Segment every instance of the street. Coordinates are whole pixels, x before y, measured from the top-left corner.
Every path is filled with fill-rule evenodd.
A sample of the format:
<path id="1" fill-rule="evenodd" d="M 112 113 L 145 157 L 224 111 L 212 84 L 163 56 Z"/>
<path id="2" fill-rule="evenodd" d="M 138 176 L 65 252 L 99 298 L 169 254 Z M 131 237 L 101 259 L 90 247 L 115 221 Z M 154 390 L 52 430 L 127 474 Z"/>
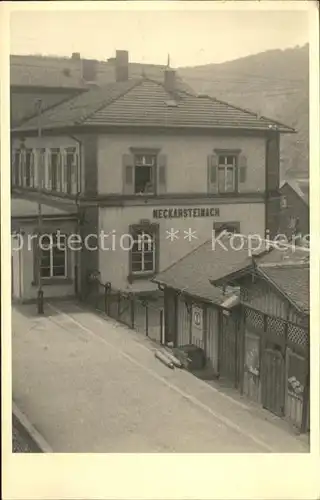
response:
<path id="1" fill-rule="evenodd" d="M 171 370 L 154 357 L 154 352 L 157 348 L 151 341 L 115 322 L 98 316 L 80 308 L 78 304 L 67 301 L 58 303 L 45 304 L 45 315 L 41 317 L 36 315 L 35 305 L 26 305 L 13 308 L 12 322 L 13 388 L 13 400 L 55 452 L 219 452 L 309 452 L 305 441 L 287 431 L 280 419 L 269 420 L 250 411 L 250 406 L 227 395 L 183 370 Z"/>

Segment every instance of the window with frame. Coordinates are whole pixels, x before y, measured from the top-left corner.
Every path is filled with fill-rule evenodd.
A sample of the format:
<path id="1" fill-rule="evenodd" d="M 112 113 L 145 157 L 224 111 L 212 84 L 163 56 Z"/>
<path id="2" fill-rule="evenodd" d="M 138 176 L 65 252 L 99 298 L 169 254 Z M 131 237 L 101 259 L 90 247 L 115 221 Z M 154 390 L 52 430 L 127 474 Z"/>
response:
<path id="1" fill-rule="evenodd" d="M 154 194 L 156 190 L 155 187 L 155 176 L 157 161 L 157 156 L 153 154 L 134 154 L 134 194 Z"/>
<path id="2" fill-rule="evenodd" d="M 38 148 L 36 152 L 37 156 L 37 187 L 44 188 L 46 185 L 46 149 L 44 148 L 40 148 L 39 150 Z"/>
<path id="3" fill-rule="evenodd" d="M 12 155 L 12 184 L 18 187 L 21 183 L 21 150 L 19 149 L 14 149 Z"/>
<path id="4" fill-rule="evenodd" d="M 280 199 L 281 208 L 283 209 L 288 208 L 288 206 L 287 197 L 284 195 L 282 195 Z"/>
<path id="5" fill-rule="evenodd" d="M 25 150 L 24 161 L 24 170 L 25 186 L 28 187 L 33 187 L 34 183 L 34 151 L 31 149 L 27 149 Z"/>
<path id="6" fill-rule="evenodd" d="M 218 187 L 219 193 L 228 193 L 236 191 L 236 175 L 237 155 L 225 154 L 218 154 Z"/>
<path id="7" fill-rule="evenodd" d="M 156 231 L 154 227 L 149 227 L 132 226 L 130 231 L 132 239 L 132 247 L 130 255 L 131 263 L 130 261 L 131 275 L 134 276 L 153 275 L 156 271 Z"/>
<path id="8" fill-rule="evenodd" d="M 64 187 L 63 191 L 68 194 L 72 194 L 76 189 L 76 185 L 75 187 L 77 176 L 77 170 L 76 172 L 77 164 L 77 153 L 75 147 L 69 147 L 64 150 Z"/>
<path id="9" fill-rule="evenodd" d="M 57 191 L 60 188 L 61 184 L 61 161 L 60 149 L 58 148 L 52 148 L 50 151 L 50 166 L 51 188 L 53 191 Z"/>
<path id="10" fill-rule="evenodd" d="M 52 234 L 51 237 L 47 236 L 42 238 L 40 252 L 41 252 L 40 273 L 41 278 L 67 278 L 67 257 L 66 236 L 60 234 L 58 239 L 57 234 Z"/>

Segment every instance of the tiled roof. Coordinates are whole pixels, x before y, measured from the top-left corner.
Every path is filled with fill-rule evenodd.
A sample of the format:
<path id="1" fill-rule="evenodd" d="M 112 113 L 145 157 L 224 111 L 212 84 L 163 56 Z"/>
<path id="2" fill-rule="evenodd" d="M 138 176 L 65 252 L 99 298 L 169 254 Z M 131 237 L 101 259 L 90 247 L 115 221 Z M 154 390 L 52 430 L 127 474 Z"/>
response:
<path id="1" fill-rule="evenodd" d="M 291 128 L 273 121 L 207 96 L 199 96 L 177 89 L 174 95 L 167 92 L 162 83 L 144 77 L 138 79 L 125 82 L 110 84 L 102 88 L 95 88 L 79 95 L 46 111 L 42 115 L 42 129 L 54 129 L 67 126 L 111 126 L 148 126 L 215 129 L 219 128 L 234 129 L 247 129 L 266 130 L 276 127 L 279 131 L 294 132 Z M 22 131 L 35 130 L 38 125 L 37 120 L 33 118 L 23 123 L 17 130 Z"/>
<path id="2" fill-rule="evenodd" d="M 57 87 L 86 89 L 88 87 L 82 76 L 82 60 L 65 57 L 53 57 L 34 55 L 10 55 L 10 69 L 11 85 L 16 86 L 39 86 L 57 88 Z M 134 79 L 139 78 L 144 75 L 151 79 L 163 81 L 166 65 L 143 64 L 130 62 L 128 65 L 129 73 L 129 79 Z M 115 81 L 115 63 L 114 59 L 103 61 L 95 61 L 96 73 L 96 82 L 99 87 Z M 186 90 L 192 90 L 188 86 L 177 73 L 176 77 L 180 88 Z"/>
<path id="3" fill-rule="evenodd" d="M 272 249 L 268 252 L 254 258 L 254 265 L 250 266 L 247 261 L 244 261 L 242 267 L 240 264 L 237 269 L 226 272 L 219 277 L 216 277 L 211 280 L 216 286 L 221 286 L 232 282 L 236 282 L 243 274 L 252 273 L 254 272 L 261 276 L 278 289 L 296 308 L 305 313 L 309 313 L 309 250 L 297 247 L 294 249 Z"/>
<path id="4" fill-rule="evenodd" d="M 260 266 L 258 271 L 263 275 L 280 291 L 299 309 L 305 313 L 309 313 L 309 265 L 298 265 L 284 266 L 278 265 L 280 266 Z"/>
<path id="5" fill-rule="evenodd" d="M 221 289 L 210 284 L 210 280 L 219 279 L 225 275 L 240 269 L 251 263 L 251 259 L 248 256 L 248 251 L 244 248 L 240 251 L 233 250 L 230 246 L 228 238 L 221 239 L 227 250 L 218 245 L 213 249 L 211 240 L 203 244 L 162 272 L 157 275 L 154 281 L 176 290 L 182 290 L 186 293 L 221 305 L 227 299 Z"/>
<path id="6" fill-rule="evenodd" d="M 281 190 L 286 184 L 293 190 L 303 199 L 308 206 L 309 204 L 309 179 L 295 179 L 297 180 L 292 180 L 284 181 L 280 186 Z"/>

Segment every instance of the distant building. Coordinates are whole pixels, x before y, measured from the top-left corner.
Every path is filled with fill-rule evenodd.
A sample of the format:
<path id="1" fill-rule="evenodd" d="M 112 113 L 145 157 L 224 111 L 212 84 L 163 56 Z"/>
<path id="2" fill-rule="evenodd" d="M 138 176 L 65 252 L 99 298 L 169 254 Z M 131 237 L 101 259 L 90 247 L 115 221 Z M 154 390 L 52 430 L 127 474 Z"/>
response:
<path id="1" fill-rule="evenodd" d="M 33 117 L 12 129 L 12 191 L 15 195 L 63 209 L 72 206 L 78 217 L 78 230 L 83 243 L 87 237 L 88 248 L 76 253 L 68 249 L 70 262 L 68 269 L 74 269 L 77 260 L 78 283 L 82 294 L 86 295 L 88 277 L 98 272 L 102 283 L 110 282 L 114 288 L 135 293 L 154 292 L 158 288 L 151 280 L 156 274 L 171 265 L 210 237 L 213 230 L 222 225 L 233 226 L 245 234 L 254 233 L 264 235 L 267 229 L 274 235 L 279 226 L 279 150 L 280 134 L 295 132 L 290 127 L 210 97 L 187 91 L 173 70 L 168 68 L 163 71 L 161 81 L 145 76 L 129 79 L 127 60 L 122 52 L 121 81 L 93 88 L 46 110 L 39 117 Z M 71 278 L 66 270 L 55 270 L 55 258 L 52 254 L 50 276 L 60 283 Z M 33 274 L 29 267 L 24 278 L 24 286 L 28 288 Z M 93 234 L 106 236 L 103 249 Z M 50 286 L 45 288 L 45 295 L 50 296 Z M 43 270 L 43 282 L 47 280 L 47 271 Z M 140 244 L 143 237 L 148 238 L 145 245 Z"/>
<path id="2" fill-rule="evenodd" d="M 42 99 L 42 109 L 48 108 L 95 87 L 105 85 L 109 83 L 140 77 L 143 75 L 156 80 L 162 81 L 166 66 L 135 63 L 129 62 L 129 55 L 127 51 L 117 50 L 116 56 L 103 61 L 81 58 L 81 53 L 73 53 L 70 58 L 38 55 L 10 55 L 11 120 L 13 127 L 25 119 L 35 114 L 35 103 L 37 99 Z M 177 75 L 177 79 L 181 88 L 190 89 Z"/>
<path id="3" fill-rule="evenodd" d="M 286 235 L 289 239 L 296 235 L 300 235 L 305 236 L 310 234 L 309 219 L 310 210 L 309 207 L 309 179 L 301 179 L 299 180 L 291 180 L 285 181 L 280 185 L 281 201 L 280 224 L 280 228 L 279 232 Z"/>

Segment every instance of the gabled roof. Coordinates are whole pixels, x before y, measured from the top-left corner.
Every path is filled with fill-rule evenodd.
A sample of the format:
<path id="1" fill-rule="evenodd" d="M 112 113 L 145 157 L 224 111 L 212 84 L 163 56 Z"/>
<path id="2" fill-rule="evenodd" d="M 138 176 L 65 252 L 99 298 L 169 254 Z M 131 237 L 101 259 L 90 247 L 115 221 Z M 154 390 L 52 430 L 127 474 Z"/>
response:
<path id="1" fill-rule="evenodd" d="M 176 290 L 182 291 L 186 294 L 204 299 L 220 305 L 224 303 L 228 295 L 224 294 L 222 290 L 210 284 L 210 280 L 217 279 L 225 275 L 240 269 L 251 263 L 251 259 L 248 256 L 248 251 L 245 247 L 242 250 L 236 251 L 231 248 L 228 237 L 224 237 L 220 240 L 226 248 L 225 250 L 219 243 L 213 248 L 211 239 L 204 243 L 172 265 L 157 275 L 153 280 L 157 283 Z"/>
<path id="2" fill-rule="evenodd" d="M 290 187 L 308 206 L 309 204 L 309 179 L 297 179 L 295 180 L 287 180 L 283 182 L 280 186 L 281 191 L 286 185 Z"/>
<path id="3" fill-rule="evenodd" d="M 85 126 L 93 127 L 98 126 L 126 126 L 139 127 L 143 126 L 215 129 L 261 130 L 276 129 L 282 132 L 295 132 L 291 128 L 219 100 L 206 96 L 200 96 L 177 89 L 173 94 L 168 92 L 162 83 L 143 77 L 138 79 L 113 83 L 100 88 L 92 89 L 43 112 L 41 121 L 42 129 L 52 130 L 66 127 Z M 26 132 L 37 130 L 38 122 L 37 118 L 31 118 L 13 130 Z"/>
<path id="4" fill-rule="evenodd" d="M 293 265 L 282 265 L 270 267 L 271 266 L 259 266 L 258 271 L 262 276 L 291 302 L 296 308 L 304 313 L 309 314 L 309 292 L 310 288 L 309 271 L 309 264 L 299 265 Z"/>
<path id="5" fill-rule="evenodd" d="M 87 83 L 82 77 L 82 65 L 84 61 L 82 59 L 69 57 L 59 57 L 35 55 L 10 55 L 10 80 L 11 86 L 39 87 L 56 88 L 69 88 L 88 89 Z M 166 65 L 145 64 L 129 62 L 128 67 L 129 79 L 133 79 L 140 78 L 143 74 L 147 77 L 156 80 L 163 81 Z M 115 58 L 104 61 L 91 60 L 95 63 L 96 77 L 95 81 L 98 86 L 103 86 L 109 83 L 114 83 L 115 79 Z M 191 90 L 178 74 L 176 76 L 177 82 L 180 88 L 186 90 Z"/>
<path id="6" fill-rule="evenodd" d="M 309 253 L 307 249 L 297 247 L 294 251 L 290 248 L 286 250 L 274 249 L 266 253 L 252 259 L 252 265 L 244 266 L 238 270 L 227 273 L 223 276 L 209 281 L 214 285 L 219 286 L 234 283 L 246 274 L 257 274 L 266 280 L 280 292 L 298 310 L 305 314 L 309 314 Z"/>

